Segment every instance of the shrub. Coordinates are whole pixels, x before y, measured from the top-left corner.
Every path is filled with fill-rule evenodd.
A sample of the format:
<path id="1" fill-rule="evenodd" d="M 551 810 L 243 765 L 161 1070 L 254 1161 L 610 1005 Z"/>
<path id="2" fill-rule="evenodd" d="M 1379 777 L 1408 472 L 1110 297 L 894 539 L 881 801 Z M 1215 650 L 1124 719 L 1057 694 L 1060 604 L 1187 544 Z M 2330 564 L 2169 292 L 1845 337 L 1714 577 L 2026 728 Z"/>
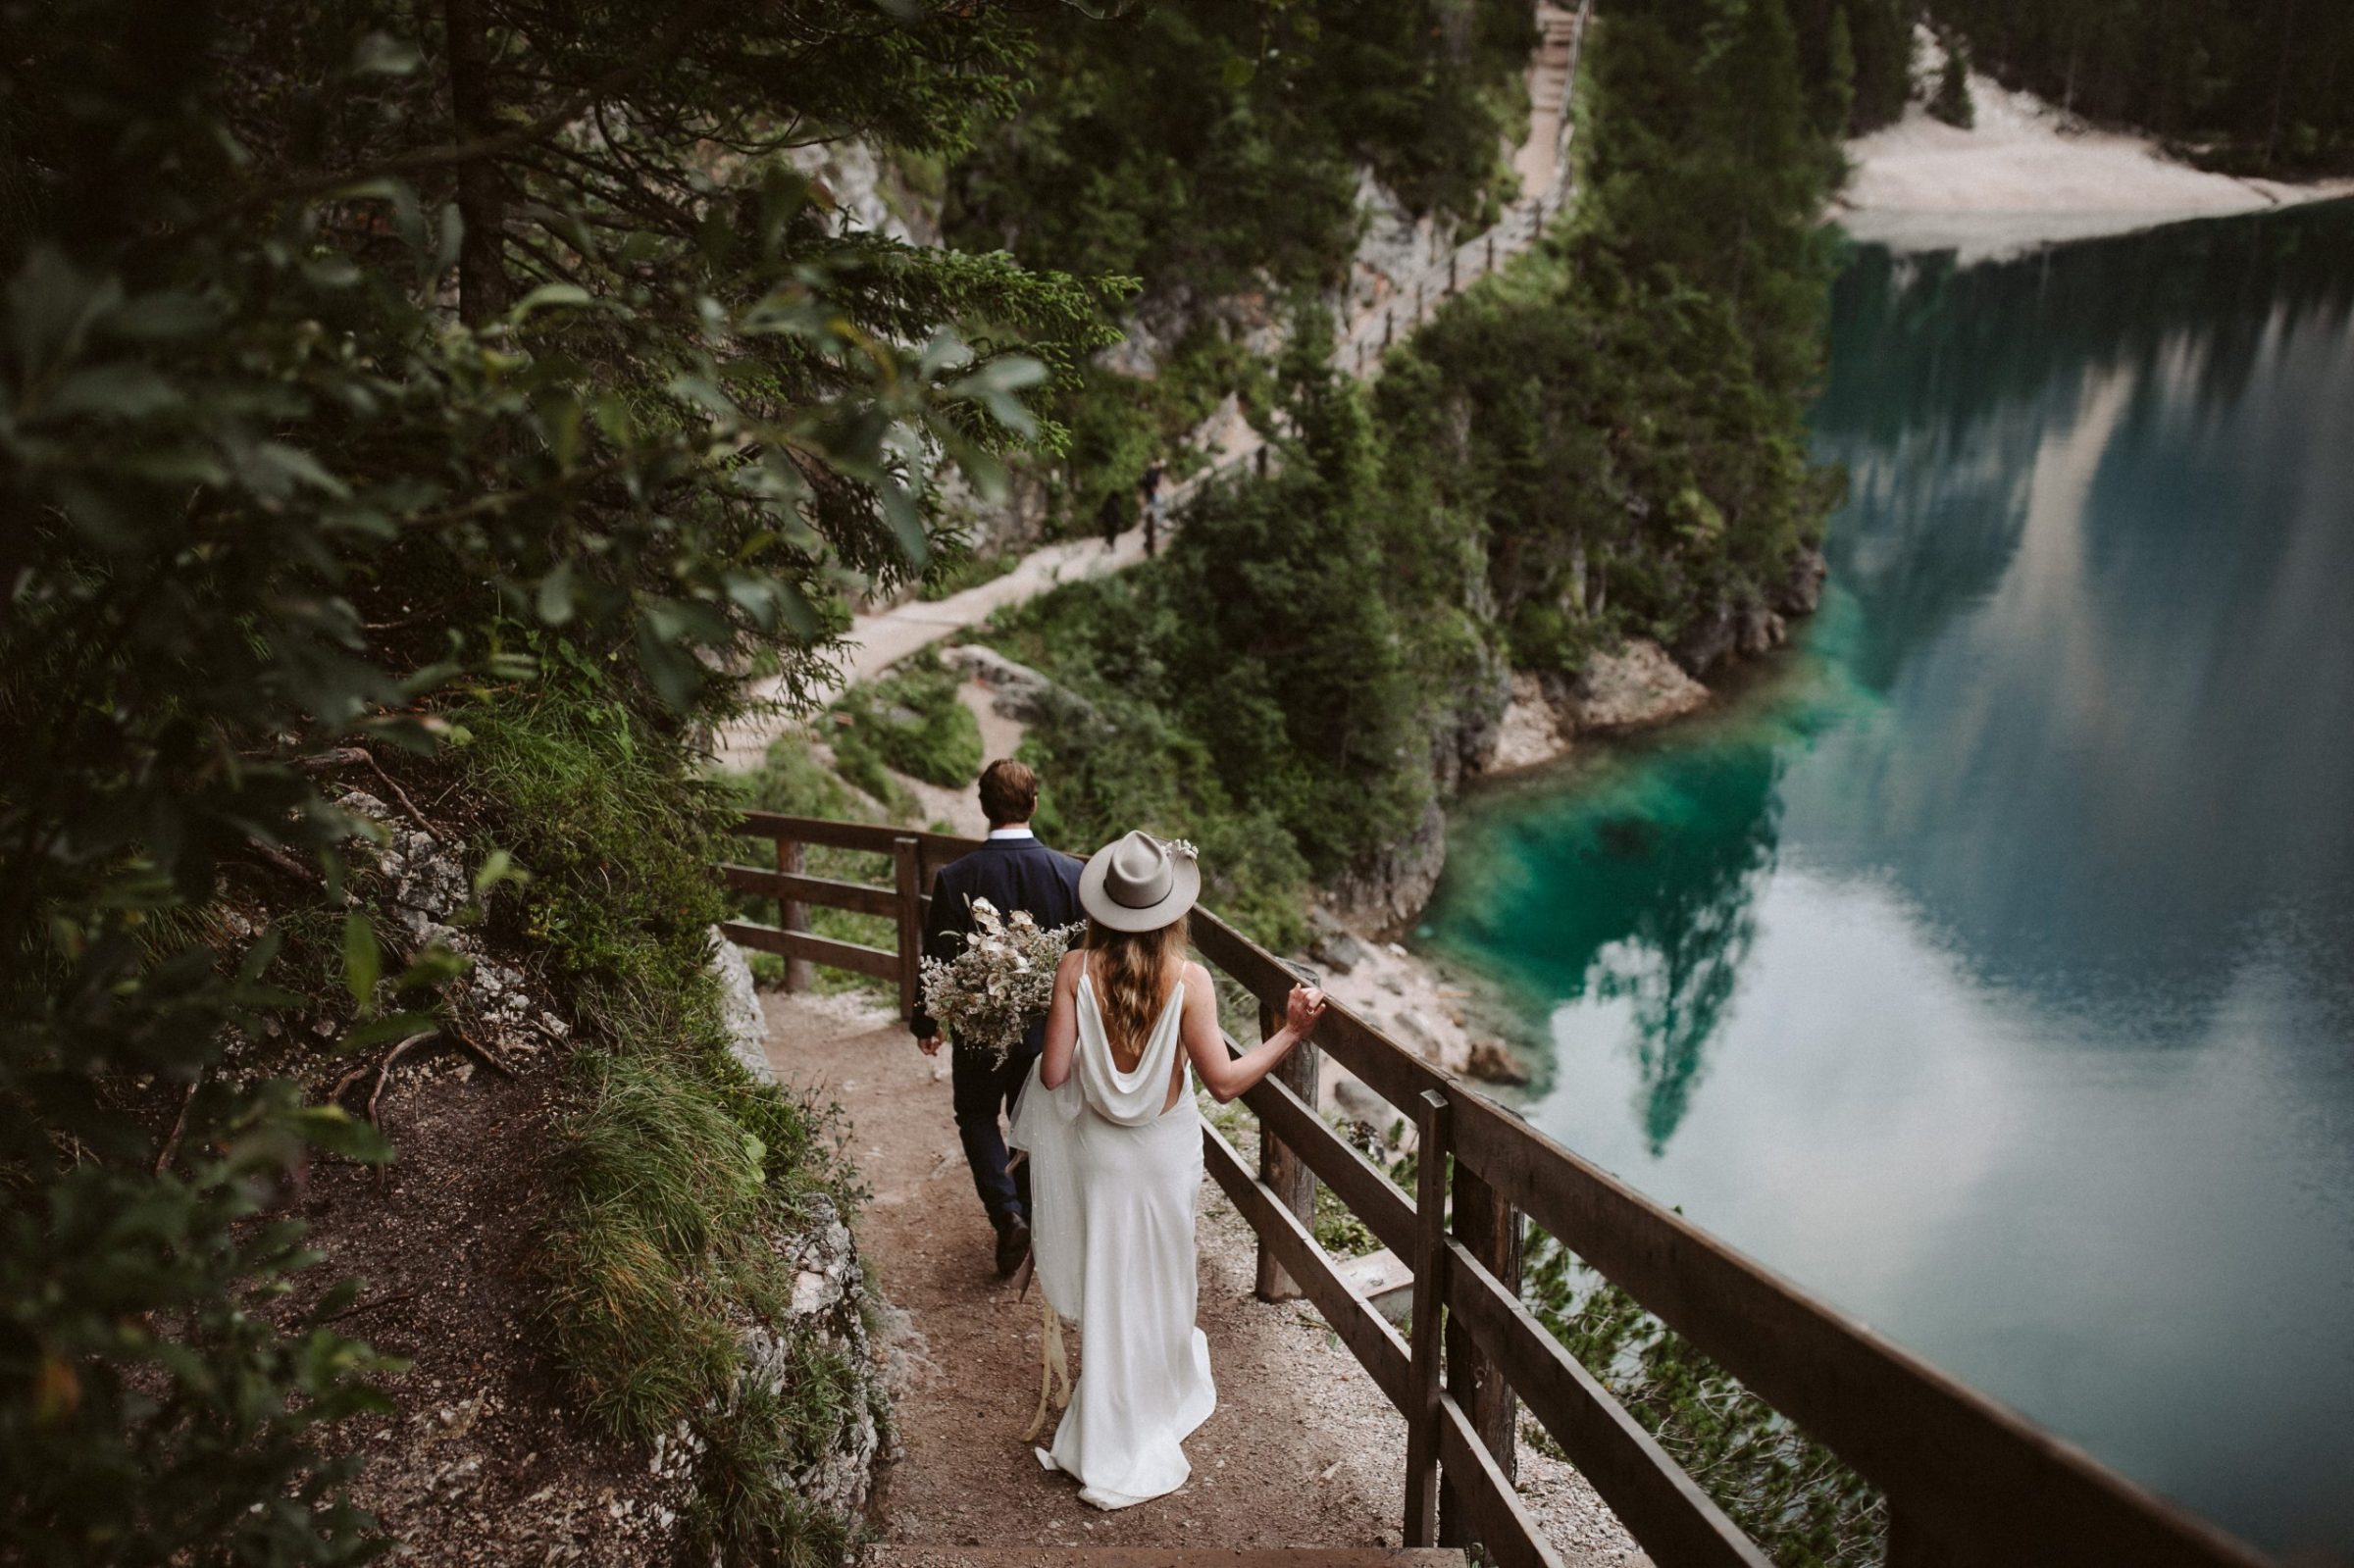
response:
<path id="1" fill-rule="evenodd" d="M 959 678 L 940 665 L 936 656 L 929 655 L 896 668 L 880 682 L 855 686 L 835 705 L 834 748 L 844 777 L 877 798 L 890 800 L 894 789 L 881 770 L 888 768 L 944 787 L 960 788 L 972 785 L 985 760 L 978 721 L 958 698 Z"/>
<path id="2" fill-rule="evenodd" d="M 1873 1568 L 1884 1559 L 1887 1540 L 1886 1501 L 1871 1485 L 1765 1403 L 1617 1288 L 1603 1281 L 1548 1236 L 1532 1235 L 1522 1290 L 1539 1319 L 1779 1568 Z"/>

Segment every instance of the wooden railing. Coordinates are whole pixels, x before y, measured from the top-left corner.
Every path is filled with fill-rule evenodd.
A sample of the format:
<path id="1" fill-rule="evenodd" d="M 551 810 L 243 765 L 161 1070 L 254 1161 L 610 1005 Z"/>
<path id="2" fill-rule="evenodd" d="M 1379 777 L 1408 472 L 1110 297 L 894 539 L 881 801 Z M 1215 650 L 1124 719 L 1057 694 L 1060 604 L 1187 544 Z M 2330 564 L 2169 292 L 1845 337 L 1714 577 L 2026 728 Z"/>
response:
<path id="1" fill-rule="evenodd" d="M 1613 1178 L 1335 1003 L 1313 1040 L 1243 1097 L 1261 1124 L 1261 1168 L 1255 1175 L 1217 1129 L 1204 1125 L 1206 1168 L 1259 1238 L 1261 1294 L 1305 1294 L 1407 1419 L 1406 1544 L 1476 1544 L 1501 1568 L 1558 1568 L 1559 1560 L 1514 1490 L 1516 1410 L 1523 1403 L 1659 1565 L 1766 1565 L 1767 1559 L 1519 1300 L 1521 1220 L 1532 1221 L 1882 1491 L 1888 1502 L 1892 1568 L 2044 1565 L 2258 1568 L 2261 1556 L 1843 1315 Z M 742 945 L 897 981 L 902 1011 L 912 1008 L 922 910 L 933 871 L 975 846 L 974 839 L 752 812 L 740 831 L 775 841 L 777 869 L 728 865 L 727 885 L 784 903 L 779 927 L 730 923 L 725 934 Z M 1412 1118 L 1419 1132 L 1417 1191 L 1409 1196 L 1324 1123 L 1314 1109 L 1321 1052 Z M 1414 1271 L 1410 1343 L 1344 1278 L 1309 1230 L 1317 1181 Z M 1273 1030 L 1297 973 L 1205 910 L 1195 911 L 1192 934 L 1202 956 L 1258 1001 L 1261 1032 Z M 897 941 L 889 949 L 812 936 L 797 911 L 812 903 L 895 919 Z M 895 869 L 892 887 L 805 876 L 798 871 L 801 845 L 825 845 L 885 855 Z"/>

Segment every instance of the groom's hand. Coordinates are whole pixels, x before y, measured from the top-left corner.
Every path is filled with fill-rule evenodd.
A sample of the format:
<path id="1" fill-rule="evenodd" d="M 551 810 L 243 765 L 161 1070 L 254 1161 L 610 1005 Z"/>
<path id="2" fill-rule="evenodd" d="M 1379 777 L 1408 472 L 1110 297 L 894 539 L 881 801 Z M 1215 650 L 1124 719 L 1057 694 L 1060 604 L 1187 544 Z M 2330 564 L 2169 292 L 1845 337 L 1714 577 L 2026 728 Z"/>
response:
<path id="1" fill-rule="evenodd" d="M 926 1056 L 936 1055 L 942 1044 L 942 1037 L 936 1034 L 930 1036 L 918 1037 L 916 1041 L 917 1046 Z"/>

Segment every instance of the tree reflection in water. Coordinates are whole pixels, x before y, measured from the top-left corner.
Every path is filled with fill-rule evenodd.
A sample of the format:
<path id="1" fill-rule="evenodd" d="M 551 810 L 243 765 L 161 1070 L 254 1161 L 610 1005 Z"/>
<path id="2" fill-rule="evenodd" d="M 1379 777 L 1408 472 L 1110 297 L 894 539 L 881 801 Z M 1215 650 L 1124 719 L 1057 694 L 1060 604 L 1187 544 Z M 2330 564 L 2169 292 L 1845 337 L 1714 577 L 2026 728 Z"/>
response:
<path id="1" fill-rule="evenodd" d="M 1582 796 L 1584 810 L 1543 813 L 1487 838 L 1479 857 L 1542 903 L 1541 917 L 1518 898 L 1482 893 L 1472 920 L 1482 964 L 1502 966 L 1510 984 L 1554 1002 L 1595 999 L 1624 1006 L 1639 1081 L 1634 1111 L 1653 1152 L 1663 1151 L 1686 1113 L 1755 937 L 1754 901 L 1775 866 L 1781 762 L 1773 745 L 1761 735 L 1754 744 L 1704 748 L 1680 747 L 1646 757 L 1639 746 Z M 1548 898 L 1541 888 L 1575 886 L 1573 899 Z M 1476 879 L 1465 866 L 1449 882 L 1459 888 Z"/>

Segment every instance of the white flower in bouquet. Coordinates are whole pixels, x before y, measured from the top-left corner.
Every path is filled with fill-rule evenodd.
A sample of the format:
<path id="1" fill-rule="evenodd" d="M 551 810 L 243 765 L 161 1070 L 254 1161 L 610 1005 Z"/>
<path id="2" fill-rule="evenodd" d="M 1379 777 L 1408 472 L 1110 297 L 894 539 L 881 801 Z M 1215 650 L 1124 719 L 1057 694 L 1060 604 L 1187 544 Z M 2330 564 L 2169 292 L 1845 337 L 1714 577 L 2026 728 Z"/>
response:
<path id="1" fill-rule="evenodd" d="M 986 899 L 971 900 L 974 928 L 953 959 L 924 958 L 919 969 L 925 1011 L 960 1038 L 989 1050 L 1002 1063 L 1030 1027 L 1050 1005 L 1054 968 L 1080 927 L 1042 928 L 1026 910 L 1005 918 Z"/>

